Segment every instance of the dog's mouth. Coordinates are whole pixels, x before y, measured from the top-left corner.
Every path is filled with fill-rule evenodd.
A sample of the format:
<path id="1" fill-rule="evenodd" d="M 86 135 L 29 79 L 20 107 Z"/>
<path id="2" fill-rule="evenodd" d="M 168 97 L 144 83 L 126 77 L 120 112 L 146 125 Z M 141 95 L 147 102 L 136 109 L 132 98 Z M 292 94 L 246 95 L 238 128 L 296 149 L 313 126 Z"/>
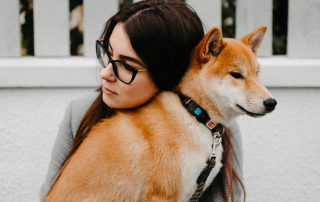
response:
<path id="1" fill-rule="evenodd" d="M 237 103 L 237 107 L 241 109 L 243 111 L 248 115 L 252 117 L 260 117 L 266 115 L 266 113 L 260 113 L 262 114 L 250 112 L 245 109 L 239 105 Z"/>

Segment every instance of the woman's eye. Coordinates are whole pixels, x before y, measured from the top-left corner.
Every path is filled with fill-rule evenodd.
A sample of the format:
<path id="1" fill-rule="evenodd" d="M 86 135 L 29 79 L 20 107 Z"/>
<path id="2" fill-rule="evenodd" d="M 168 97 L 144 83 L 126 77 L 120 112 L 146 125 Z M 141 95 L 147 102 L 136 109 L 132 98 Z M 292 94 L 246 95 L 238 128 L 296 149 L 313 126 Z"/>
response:
<path id="1" fill-rule="evenodd" d="M 126 65 L 124 65 L 125 69 L 128 71 L 132 71 L 132 69 Z"/>
<path id="2" fill-rule="evenodd" d="M 244 77 L 239 73 L 237 72 L 231 72 L 230 75 L 236 79 L 239 79 Z"/>

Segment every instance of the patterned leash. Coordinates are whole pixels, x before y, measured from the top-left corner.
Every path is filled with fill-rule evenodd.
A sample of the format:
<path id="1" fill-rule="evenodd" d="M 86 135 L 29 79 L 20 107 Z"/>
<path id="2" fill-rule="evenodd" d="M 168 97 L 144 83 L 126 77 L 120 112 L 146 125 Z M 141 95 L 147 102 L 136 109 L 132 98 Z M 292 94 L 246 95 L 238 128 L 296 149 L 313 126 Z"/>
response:
<path id="1" fill-rule="evenodd" d="M 203 169 L 198 178 L 197 181 L 198 186 L 195 192 L 189 200 L 189 202 L 196 202 L 203 192 L 205 184 L 206 181 L 212 170 L 215 166 L 216 162 L 216 158 L 215 149 L 220 145 L 222 140 L 222 136 L 225 132 L 225 128 L 223 125 L 215 123 L 209 116 L 207 112 L 194 101 L 190 98 L 186 96 L 179 92 L 175 92 L 179 97 L 183 106 L 187 109 L 190 114 L 194 116 L 197 120 L 199 122 L 205 125 L 211 132 L 213 136 L 214 141 L 213 142 L 212 149 L 212 153 L 209 158 L 207 162 L 207 166 Z"/>
<path id="2" fill-rule="evenodd" d="M 189 200 L 189 202 L 196 202 L 199 198 L 203 192 L 203 191 L 205 184 L 205 183 L 216 163 L 216 159 L 215 148 L 219 146 L 221 143 L 223 134 L 225 133 L 225 129 L 222 125 L 222 130 L 221 134 L 220 131 L 214 133 L 213 135 L 214 141 L 212 147 L 212 154 L 211 154 L 207 163 L 207 165 L 202 171 L 199 176 L 197 180 L 197 184 L 198 184 L 197 188 L 195 192 Z"/>

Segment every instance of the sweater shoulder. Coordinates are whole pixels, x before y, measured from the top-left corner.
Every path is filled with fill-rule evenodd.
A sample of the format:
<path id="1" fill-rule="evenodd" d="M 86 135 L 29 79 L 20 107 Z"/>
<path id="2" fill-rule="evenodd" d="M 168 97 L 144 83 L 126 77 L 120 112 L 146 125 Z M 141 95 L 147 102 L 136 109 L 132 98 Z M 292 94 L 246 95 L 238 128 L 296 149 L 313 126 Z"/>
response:
<path id="1" fill-rule="evenodd" d="M 76 132 L 81 120 L 87 111 L 93 103 L 99 94 L 99 92 L 95 91 L 93 92 L 81 97 L 74 100 L 70 102 L 71 108 L 71 125 L 73 137 L 75 137 Z"/>

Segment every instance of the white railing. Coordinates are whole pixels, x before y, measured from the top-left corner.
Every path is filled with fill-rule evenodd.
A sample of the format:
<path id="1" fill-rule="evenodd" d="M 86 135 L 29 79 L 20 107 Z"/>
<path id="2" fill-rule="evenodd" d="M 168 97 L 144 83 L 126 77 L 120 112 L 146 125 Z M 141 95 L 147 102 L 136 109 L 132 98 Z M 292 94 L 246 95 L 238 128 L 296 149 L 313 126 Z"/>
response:
<path id="1" fill-rule="evenodd" d="M 85 86 L 90 87 L 99 85 L 96 73 L 97 64 L 94 57 L 95 53 L 94 46 L 102 31 L 106 21 L 118 11 L 118 0 L 83 0 L 84 18 L 84 56 L 70 56 L 69 27 L 69 5 L 67 0 L 33 0 L 34 12 L 34 39 L 35 57 L 21 57 L 21 48 L 19 14 L 19 0 L 2 0 L 0 9 L 0 87 L 76 87 Z M 268 25 L 268 30 L 259 51 L 259 58 L 262 68 L 261 80 L 266 86 L 273 87 L 320 87 L 320 25 L 317 21 L 320 17 L 320 1 L 316 0 L 289 0 L 289 7 L 287 49 L 287 56 L 272 56 L 272 0 L 237 0 L 236 15 L 236 38 L 246 35 L 259 25 Z M 186 2 L 195 9 L 203 21 L 207 31 L 214 26 L 221 26 L 221 0 L 187 0 Z"/>

